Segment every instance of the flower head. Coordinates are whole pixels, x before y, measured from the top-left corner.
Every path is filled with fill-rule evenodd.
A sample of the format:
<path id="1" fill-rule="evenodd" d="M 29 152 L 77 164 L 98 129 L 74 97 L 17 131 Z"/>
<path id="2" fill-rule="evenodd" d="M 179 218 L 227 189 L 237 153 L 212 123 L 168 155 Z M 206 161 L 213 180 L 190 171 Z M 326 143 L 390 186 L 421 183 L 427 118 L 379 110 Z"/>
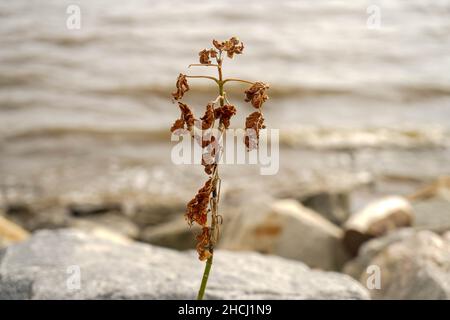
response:
<path id="1" fill-rule="evenodd" d="M 217 51 L 214 49 L 212 48 L 208 50 L 207 49 L 203 49 L 203 50 L 199 52 L 199 62 L 202 64 L 209 64 L 211 63 L 210 58 L 216 58 L 217 56 Z"/>
<path id="2" fill-rule="evenodd" d="M 227 56 L 230 58 L 233 58 L 234 54 L 242 54 L 244 48 L 244 44 L 236 37 L 233 37 L 229 39 L 230 40 L 220 42 L 216 40 L 213 40 L 213 44 L 220 52 L 224 51 L 227 52 Z"/>

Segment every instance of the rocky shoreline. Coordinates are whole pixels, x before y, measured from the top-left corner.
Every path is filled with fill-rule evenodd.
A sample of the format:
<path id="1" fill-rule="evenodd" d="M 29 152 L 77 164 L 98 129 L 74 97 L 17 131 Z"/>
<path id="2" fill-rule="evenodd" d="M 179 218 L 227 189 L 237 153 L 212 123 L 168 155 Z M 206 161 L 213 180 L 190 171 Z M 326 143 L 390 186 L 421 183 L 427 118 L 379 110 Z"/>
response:
<path id="1" fill-rule="evenodd" d="M 222 212 L 227 218 L 224 224 L 207 299 L 450 299 L 450 179 L 443 177 L 406 197 L 394 196 L 382 197 L 346 217 L 341 215 L 346 202 L 335 193 L 318 193 L 313 199 L 313 194 L 297 198 L 277 199 L 263 195 L 250 201 L 246 192 L 225 192 Z M 44 225 L 30 225 L 38 220 L 26 207 L 9 208 L 0 221 L 0 243 L 3 248 L 0 255 L 0 297 L 7 299 L 116 299 L 120 298 L 159 299 L 193 299 L 201 275 L 202 265 L 193 255 L 195 229 L 189 229 L 182 217 L 183 205 L 180 201 L 163 202 L 156 204 L 144 211 L 137 209 L 134 215 L 127 215 L 119 205 L 72 205 L 59 223 L 51 224 L 51 212 Z M 64 269 L 71 265 L 80 266 L 86 288 L 72 291 L 63 288 L 69 276 Z M 46 226 L 57 230 L 41 230 Z M 32 231 L 31 235 L 21 225 Z"/>

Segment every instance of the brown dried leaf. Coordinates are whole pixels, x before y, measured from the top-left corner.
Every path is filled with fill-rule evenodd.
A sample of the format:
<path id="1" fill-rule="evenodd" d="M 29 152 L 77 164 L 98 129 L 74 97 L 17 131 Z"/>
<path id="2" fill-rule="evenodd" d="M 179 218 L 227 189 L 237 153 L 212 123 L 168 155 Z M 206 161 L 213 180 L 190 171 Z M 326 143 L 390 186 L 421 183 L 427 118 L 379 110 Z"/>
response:
<path id="1" fill-rule="evenodd" d="M 176 86 L 176 91 L 172 93 L 173 98 L 177 100 L 179 100 L 183 97 L 184 93 L 188 91 L 189 90 L 189 86 L 186 77 L 186 75 L 180 73 L 177 79 Z"/>
<path id="2" fill-rule="evenodd" d="M 214 39 L 212 42 L 215 47 L 219 50 L 221 51 L 223 50 L 225 46 L 225 42 L 221 41 L 223 42 L 220 42 Z"/>
<path id="3" fill-rule="evenodd" d="M 269 86 L 261 82 L 255 82 L 250 88 L 245 91 L 246 98 L 245 99 L 246 103 L 251 101 L 252 106 L 258 109 L 261 108 L 262 104 L 269 98 L 265 92 L 269 87 Z"/>
<path id="4" fill-rule="evenodd" d="M 187 204 L 187 208 L 185 216 L 189 224 L 192 225 L 193 222 L 197 222 L 199 225 L 204 226 L 206 225 L 207 219 L 208 206 L 212 190 L 212 179 L 210 178 L 198 192 L 194 198 Z"/>
<path id="5" fill-rule="evenodd" d="M 209 252 L 210 242 L 210 231 L 209 227 L 203 227 L 202 229 L 202 233 L 200 234 L 196 237 L 197 241 L 196 249 L 199 255 L 199 259 L 202 261 L 207 260 L 212 255 L 210 251 Z"/>
<path id="6" fill-rule="evenodd" d="M 225 129 L 228 129 L 230 125 L 230 120 L 232 116 L 236 114 L 236 108 L 232 105 L 226 105 L 219 107 L 214 110 L 214 116 L 216 119 L 220 119 L 221 123 L 224 125 Z"/>
<path id="7" fill-rule="evenodd" d="M 265 128 L 263 115 L 259 111 L 255 111 L 246 118 L 246 123 L 245 125 L 246 133 L 244 142 L 248 149 L 248 150 L 252 150 L 257 148 L 259 141 L 259 134 L 260 130 Z"/>
<path id="8" fill-rule="evenodd" d="M 188 130 L 191 131 L 194 125 L 195 121 L 194 115 L 193 114 L 189 106 L 181 102 L 178 102 L 180 110 L 181 110 L 181 115 L 180 119 L 182 119 L 185 123 L 187 127 Z"/>
<path id="9" fill-rule="evenodd" d="M 211 64 L 210 58 L 216 58 L 217 56 L 217 51 L 214 49 L 212 48 L 208 50 L 207 49 L 203 49 L 203 50 L 199 52 L 199 60 L 201 64 Z"/>
<path id="10" fill-rule="evenodd" d="M 202 121 L 202 130 L 206 130 L 210 128 L 213 124 L 214 120 L 214 105 L 211 103 L 210 103 L 206 106 L 206 110 L 204 116 L 200 118 Z"/>
<path id="11" fill-rule="evenodd" d="M 172 126 L 170 130 L 172 133 L 177 130 L 180 129 L 184 129 L 184 125 L 185 123 L 183 119 L 177 119 Z"/>

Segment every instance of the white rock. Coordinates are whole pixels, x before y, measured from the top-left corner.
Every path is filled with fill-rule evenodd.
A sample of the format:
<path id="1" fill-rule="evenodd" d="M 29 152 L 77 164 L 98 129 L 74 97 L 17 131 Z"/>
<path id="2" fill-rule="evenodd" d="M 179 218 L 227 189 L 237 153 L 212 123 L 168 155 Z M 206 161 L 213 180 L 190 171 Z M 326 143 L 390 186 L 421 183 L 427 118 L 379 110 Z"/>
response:
<path id="1" fill-rule="evenodd" d="M 371 238 L 381 236 L 391 230 L 401 227 L 411 226 L 413 218 L 411 205 L 405 198 L 397 196 L 389 196 L 373 202 L 368 205 L 362 210 L 351 216 L 348 221 L 344 224 L 344 242 L 349 251 L 355 256 L 361 244 Z"/>

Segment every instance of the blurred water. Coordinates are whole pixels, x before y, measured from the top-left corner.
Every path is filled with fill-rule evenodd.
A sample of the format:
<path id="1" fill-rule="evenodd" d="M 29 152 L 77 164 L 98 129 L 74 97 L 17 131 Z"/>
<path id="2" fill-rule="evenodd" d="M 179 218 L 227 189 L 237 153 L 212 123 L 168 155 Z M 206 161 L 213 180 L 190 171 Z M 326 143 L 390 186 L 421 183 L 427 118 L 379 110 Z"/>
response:
<path id="1" fill-rule="evenodd" d="M 224 39 L 237 34 L 246 45 L 245 54 L 225 64 L 226 75 L 263 80 L 271 84 L 273 96 L 288 98 L 281 112 L 288 115 L 295 113 L 295 122 L 322 122 L 328 112 L 333 113 L 333 121 L 337 126 L 341 121 L 355 125 L 372 122 L 372 117 L 389 120 L 385 125 L 404 123 L 401 118 L 420 124 L 434 123 L 445 125 L 449 124 L 450 79 L 447 72 L 450 68 L 450 3 L 446 1 L 371 1 L 381 8 L 381 30 L 371 30 L 366 27 L 368 1 L 245 1 L 152 1 L 134 0 L 125 2 L 113 0 L 77 1 L 39 1 L 18 0 L 0 2 L 0 96 L 1 130 L 9 132 L 37 127 L 62 126 L 98 127 L 103 126 L 140 128 L 165 127 L 178 112 L 169 103 L 169 94 L 179 71 L 188 72 L 186 65 L 197 61 L 197 51 L 209 46 L 212 38 Z M 80 4 L 81 30 L 67 30 L 66 25 L 68 4 Z M 317 104 L 300 98 L 333 97 L 320 103 L 316 112 Z M 209 85 L 202 80 L 195 81 L 194 88 Z M 399 105 L 411 105 L 409 109 L 395 109 Z M 293 117 L 287 116 L 280 120 L 289 121 Z M 197 69 L 189 73 L 203 72 Z M 341 108 L 342 103 L 350 109 Z"/>
<path id="2" fill-rule="evenodd" d="M 429 137 L 430 146 L 439 145 L 438 149 L 421 153 L 418 160 L 414 153 L 406 160 L 415 164 L 409 169 L 416 172 L 422 162 L 427 163 L 427 175 L 449 174 L 448 143 L 450 123 L 450 1 L 362 1 L 221 1 L 141 0 L 121 1 L 115 0 L 73 1 L 1 0 L 0 5 L 0 73 L 0 177 L 39 175 L 43 168 L 73 168 L 77 172 L 84 166 L 106 168 L 104 164 L 130 158 L 158 162 L 158 147 L 146 152 L 153 139 L 169 127 L 179 112 L 169 99 L 178 73 L 209 73 L 213 70 L 187 69 L 187 65 L 197 61 L 199 50 L 210 46 L 211 39 L 226 39 L 233 35 L 239 36 L 246 46 L 243 55 L 225 63 L 225 75 L 269 82 L 271 86 L 271 100 L 266 104 L 267 126 L 284 130 L 306 128 L 312 132 L 315 139 L 321 139 L 322 130 L 369 130 L 383 128 L 400 131 L 400 136 L 419 137 L 420 147 L 424 147 L 423 136 Z M 206 97 L 197 95 L 194 91 L 214 95 L 205 89 L 209 84 L 199 80 L 192 80 L 192 93 L 187 96 L 197 109 L 202 107 Z M 68 4 L 78 4 L 81 9 L 81 30 L 69 30 L 66 26 Z M 381 28 L 377 30 L 367 28 L 367 7 L 374 4 L 381 8 Z M 239 127 L 250 107 L 244 103 L 240 87 L 232 91 L 232 99 L 241 109 L 233 125 Z M 391 168 L 401 168 L 402 156 L 389 156 Z M 295 164 L 300 160 L 292 158 L 283 164 Z M 314 160 L 308 160 L 304 167 L 314 166 Z"/>

